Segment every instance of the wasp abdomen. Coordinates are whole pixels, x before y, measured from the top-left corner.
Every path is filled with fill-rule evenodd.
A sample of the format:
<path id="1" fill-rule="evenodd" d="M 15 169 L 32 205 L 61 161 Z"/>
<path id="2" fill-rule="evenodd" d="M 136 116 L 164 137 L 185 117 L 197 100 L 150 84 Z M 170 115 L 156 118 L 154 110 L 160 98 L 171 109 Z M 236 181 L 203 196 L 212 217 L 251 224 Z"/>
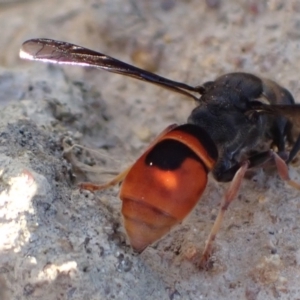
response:
<path id="1" fill-rule="evenodd" d="M 146 151 L 133 166 L 126 177 L 121 188 L 120 197 L 123 202 L 122 213 L 124 217 L 124 223 L 131 245 L 136 251 L 140 252 L 148 246 L 166 234 L 175 225 L 181 222 L 191 211 L 198 201 L 204 190 L 207 183 L 207 173 L 214 161 L 207 154 L 206 150 L 201 143 L 199 139 L 179 126 L 165 135 L 151 148 Z"/>

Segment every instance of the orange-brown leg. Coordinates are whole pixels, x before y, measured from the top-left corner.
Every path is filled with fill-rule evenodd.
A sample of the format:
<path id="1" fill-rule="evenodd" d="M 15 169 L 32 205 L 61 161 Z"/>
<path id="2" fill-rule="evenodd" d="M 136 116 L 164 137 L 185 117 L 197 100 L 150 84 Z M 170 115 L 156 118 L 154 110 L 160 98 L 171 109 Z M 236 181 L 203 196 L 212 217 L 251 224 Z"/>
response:
<path id="1" fill-rule="evenodd" d="M 290 180 L 289 174 L 288 167 L 286 163 L 276 152 L 272 152 L 272 155 L 275 161 L 278 172 L 282 180 L 283 180 L 288 184 L 293 187 L 299 190 L 300 190 L 300 184 L 295 181 L 291 179 Z"/>
<path id="2" fill-rule="evenodd" d="M 207 269 L 209 264 L 209 259 L 211 254 L 212 246 L 218 232 L 219 232 L 222 221 L 224 217 L 225 212 L 228 208 L 230 204 L 235 198 L 238 192 L 245 174 L 249 166 L 249 162 L 245 161 L 236 173 L 232 181 L 231 182 L 229 187 L 223 198 L 218 214 L 213 226 L 206 242 L 204 250 L 201 257 L 199 266 L 202 268 Z"/>
<path id="3" fill-rule="evenodd" d="M 89 182 L 83 182 L 79 184 L 79 188 L 82 189 L 88 190 L 93 192 L 95 191 L 99 191 L 113 186 L 119 183 L 124 180 L 124 179 L 130 170 L 131 169 L 131 165 L 129 168 L 120 173 L 115 177 L 111 180 L 105 183 L 101 184 L 96 184 Z"/>
<path id="4" fill-rule="evenodd" d="M 123 181 L 130 170 L 132 166 L 120 173 L 115 177 L 111 180 L 105 183 L 101 184 L 100 185 L 89 182 L 84 182 L 79 184 L 79 188 L 82 189 L 88 190 L 94 192 L 94 191 L 98 191 L 109 188 Z M 151 147 L 157 143 L 159 139 L 165 135 L 165 134 L 173 129 L 179 125 L 175 124 L 172 124 L 165 128 L 151 143 L 146 149 L 145 151 L 146 151 Z"/>

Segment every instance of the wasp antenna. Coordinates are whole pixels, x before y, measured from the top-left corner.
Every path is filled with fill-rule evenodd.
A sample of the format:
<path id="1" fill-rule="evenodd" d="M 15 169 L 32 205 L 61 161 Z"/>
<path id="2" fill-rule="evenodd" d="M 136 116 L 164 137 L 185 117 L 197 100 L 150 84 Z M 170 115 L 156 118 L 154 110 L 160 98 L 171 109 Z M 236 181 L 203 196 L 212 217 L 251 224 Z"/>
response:
<path id="1" fill-rule="evenodd" d="M 200 95 L 204 94 L 205 90 L 206 90 L 204 86 L 196 86 L 194 89 L 194 91 L 200 94 Z"/>

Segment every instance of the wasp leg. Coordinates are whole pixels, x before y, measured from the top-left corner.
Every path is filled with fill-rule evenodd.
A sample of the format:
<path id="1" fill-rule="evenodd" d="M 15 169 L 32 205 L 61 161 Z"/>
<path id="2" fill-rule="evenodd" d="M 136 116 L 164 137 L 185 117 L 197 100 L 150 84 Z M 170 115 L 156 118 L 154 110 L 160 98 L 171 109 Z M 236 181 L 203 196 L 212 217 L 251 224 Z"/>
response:
<path id="1" fill-rule="evenodd" d="M 219 172 L 213 171 L 213 175 L 218 182 L 227 182 L 232 181 L 237 171 L 240 169 L 241 165 L 240 163 L 236 163 L 230 168 L 221 172 Z M 268 151 L 257 153 L 253 155 L 248 158 L 249 164 L 248 168 L 254 168 L 262 165 L 273 159 L 272 158 L 271 152 L 269 149 Z M 218 167 L 214 168 L 217 169 L 217 168 Z"/>
<path id="2" fill-rule="evenodd" d="M 120 173 L 115 177 L 111 180 L 105 183 L 101 184 L 100 185 L 89 182 L 84 182 L 79 184 L 79 188 L 82 189 L 92 191 L 92 192 L 97 191 L 103 190 L 111 187 L 123 181 L 130 170 L 132 166 Z M 173 129 L 179 125 L 175 124 L 171 124 L 162 131 L 146 149 L 145 151 L 146 151 L 155 145 L 159 139 L 165 135 L 165 134 Z"/>
<path id="3" fill-rule="evenodd" d="M 208 261 L 210 256 L 213 243 L 220 228 L 225 212 L 230 204 L 235 198 L 238 192 L 241 185 L 242 180 L 244 177 L 245 173 L 249 167 L 249 161 L 244 161 L 241 165 L 239 169 L 236 173 L 221 203 L 221 207 L 220 208 L 216 219 L 207 240 L 205 246 L 200 262 L 200 267 L 206 269 L 208 265 Z"/>
<path id="4" fill-rule="evenodd" d="M 89 182 L 83 182 L 79 184 L 79 188 L 82 189 L 92 191 L 92 192 L 97 191 L 103 190 L 111 187 L 116 185 L 122 181 L 123 181 L 126 176 L 130 170 L 132 166 L 131 166 L 128 168 L 120 173 L 115 177 L 111 180 L 105 183 L 101 184 L 96 184 Z"/>
<path id="5" fill-rule="evenodd" d="M 299 190 L 300 190 L 300 184 L 290 178 L 287 164 L 286 163 L 277 153 L 273 152 L 272 155 L 275 161 L 278 172 L 282 180 L 283 180 L 288 184 L 293 187 Z"/>
<path id="6" fill-rule="evenodd" d="M 287 164 L 291 162 L 297 154 L 299 152 L 300 148 L 300 135 L 299 135 L 294 145 L 289 154 L 289 156 L 286 162 Z"/>

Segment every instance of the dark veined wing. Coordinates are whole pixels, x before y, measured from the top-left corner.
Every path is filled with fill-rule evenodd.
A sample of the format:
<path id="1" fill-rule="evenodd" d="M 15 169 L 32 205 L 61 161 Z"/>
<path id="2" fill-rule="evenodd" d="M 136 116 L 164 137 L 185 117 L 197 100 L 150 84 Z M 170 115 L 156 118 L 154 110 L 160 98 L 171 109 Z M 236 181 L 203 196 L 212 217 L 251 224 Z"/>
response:
<path id="1" fill-rule="evenodd" d="M 193 87 L 186 84 L 170 80 L 155 74 L 123 62 L 101 53 L 79 46 L 70 43 L 48 39 L 32 39 L 23 43 L 23 44 L 20 50 L 20 57 L 24 59 L 35 60 L 45 62 L 86 66 L 101 68 L 110 72 L 116 73 L 135 78 L 144 81 L 152 83 L 171 90 L 193 98 L 193 99 L 198 100 L 196 97 L 187 91 L 201 93 L 201 87 Z"/>
<path id="2" fill-rule="evenodd" d="M 300 104 L 282 105 L 271 105 L 265 104 L 258 102 L 253 102 L 251 110 L 252 112 L 255 111 L 259 113 L 262 113 L 275 115 L 282 116 L 286 118 L 292 123 L 294 128 L 296 127 L 299 131 L 300 133 Z"/>

